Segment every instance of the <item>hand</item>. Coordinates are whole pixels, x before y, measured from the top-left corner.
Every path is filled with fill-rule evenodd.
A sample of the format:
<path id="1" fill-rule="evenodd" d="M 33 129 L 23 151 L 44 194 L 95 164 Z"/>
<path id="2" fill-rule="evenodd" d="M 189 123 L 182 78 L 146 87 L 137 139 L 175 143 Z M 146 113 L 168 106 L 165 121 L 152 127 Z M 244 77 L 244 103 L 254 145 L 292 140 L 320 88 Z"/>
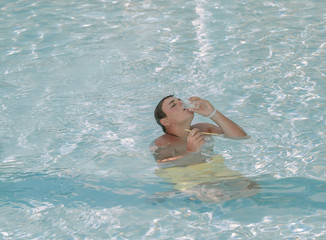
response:
<path id="1" fill-rule="evenodd" d="M 199 152 L 202 146 L 205 142 L 205 140 L 202 133 L 196 128 L 195 128 L 191 130 L 187 138 L 187 151 L 190 152 Z"/>
<path id="2" fill-rule="evenodd" d="M 208 101 L 200 98 L 198 97 L 190 97 L 189 100 L 191 102 L 196 102 L 194 108 L 189 108 L 188 110 L 192 112 L 194 112 L 206 117 L 211 115 L 214 110 L 215 109 L 213 105 Z"/>

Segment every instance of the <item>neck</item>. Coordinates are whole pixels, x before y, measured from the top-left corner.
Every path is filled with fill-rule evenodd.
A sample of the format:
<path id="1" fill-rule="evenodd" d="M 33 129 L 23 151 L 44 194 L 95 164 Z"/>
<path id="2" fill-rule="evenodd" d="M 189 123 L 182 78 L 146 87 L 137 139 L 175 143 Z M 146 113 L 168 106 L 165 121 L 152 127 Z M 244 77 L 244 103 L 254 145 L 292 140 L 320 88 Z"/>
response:
<path id="1" fill-rule="evenodd" d="M 182 138 L 186 136 L 188 136 L 189 133 L 186 131 L 184 130 L 186 129 L 190 129 L 190 123 L 188 124 L 181 124 L 177 126 L 172 127 L 168 129 L 167 130 L 167 134 L 168 134 L 178 137 Z"/>

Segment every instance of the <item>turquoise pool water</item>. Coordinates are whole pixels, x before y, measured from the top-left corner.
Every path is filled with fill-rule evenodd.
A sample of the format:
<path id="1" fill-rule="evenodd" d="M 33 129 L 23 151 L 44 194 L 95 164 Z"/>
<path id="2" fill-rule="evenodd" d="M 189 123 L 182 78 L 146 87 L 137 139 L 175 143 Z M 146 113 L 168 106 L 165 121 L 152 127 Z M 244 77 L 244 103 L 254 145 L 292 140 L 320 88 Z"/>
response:
<path id="1" fill-rule="evenodd" d="M 5 0 L 0 3 L 0 135 L 0 239 L 326 239 L 326 142 L 325 138 L 326 86 L 326 3 L 318 0 L 268 1 L 183 0 L 173 1 L 92 0 L 88 1 L 13 1 Z M 219 202 L 207 202 L 193 199 L 186 194 L 173 191 L 172 185 L 155 175 L 156 165 L 148 148 L 150 142 L 162 133 L 153 118 L 153 109 L 160 99 L 171 92 L 183 98 L 194 95 L 209 99 L 218 109 L 243 127 L 252 136 L 248 140 L 236 141 L 220 138 L 214 140 L 214 153 L 224 156 L 226 166 L 260 185 L 260 193 L 249 197 L 233 198 Z M 237 195 L 239 190 L 226 185 L 218 186 L 231 196 Z M 206 120 L 197 116 L 194 121 Z"/>

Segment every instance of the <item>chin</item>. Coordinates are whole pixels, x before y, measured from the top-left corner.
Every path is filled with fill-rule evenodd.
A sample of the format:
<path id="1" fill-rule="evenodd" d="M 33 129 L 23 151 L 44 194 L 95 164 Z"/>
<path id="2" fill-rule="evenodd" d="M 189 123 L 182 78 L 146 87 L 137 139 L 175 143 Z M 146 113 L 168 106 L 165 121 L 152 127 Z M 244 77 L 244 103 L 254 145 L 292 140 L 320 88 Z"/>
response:
<path id="1" fill-rule="evenodd" d="M 182 122 L 185 121 L 192 121 L 194 117 L 194 112 L 192 112 L 185 110 L 185 111 L 180 119 Z"/>
<path id="2" fill-rule="evenodd" d="M 188 116 L 190 120 L 193 120 L 194 116 L 194 112 L 189 112 L 188 110 L 189 114 Z"/>

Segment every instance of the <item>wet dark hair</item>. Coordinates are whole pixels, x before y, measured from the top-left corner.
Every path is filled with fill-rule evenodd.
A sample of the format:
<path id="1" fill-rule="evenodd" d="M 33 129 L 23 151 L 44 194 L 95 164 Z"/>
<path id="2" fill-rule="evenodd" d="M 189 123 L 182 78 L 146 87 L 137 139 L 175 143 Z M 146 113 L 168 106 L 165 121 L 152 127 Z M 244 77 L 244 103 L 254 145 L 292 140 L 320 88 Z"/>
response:
<path id="1" fill-rule="evenodd" d="M 164 113 L 164 112 L 162 108 L 162 103 L 163 105 L 164 100 L 170 97 L 174 97 L 174 95 L 169 95 L 165 97 L 161 100 L 160 101 L 156 107 L 154 111 L 154 115 L 155 119 L 159 126 L 160 125 L 162 128 L 163 132 L 167 133 L 166 132 L 166 127 L 161 124 L 160 120 L 168 116 Z"/>

